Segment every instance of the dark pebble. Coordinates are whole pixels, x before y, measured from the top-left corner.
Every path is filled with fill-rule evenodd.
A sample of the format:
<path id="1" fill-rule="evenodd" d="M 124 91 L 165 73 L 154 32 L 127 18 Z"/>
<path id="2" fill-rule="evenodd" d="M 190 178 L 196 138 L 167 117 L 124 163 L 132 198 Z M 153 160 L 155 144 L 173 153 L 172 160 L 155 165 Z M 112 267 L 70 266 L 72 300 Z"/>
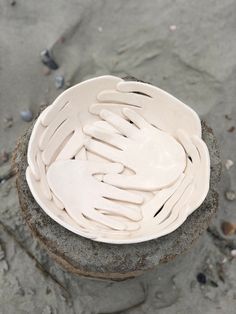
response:
<path id="1" fill-rule="evenodd" d="M 212 287 L 218 287 L 218 285 L 215 281 L 211 280 L 210 279 L 210 283 Z"/>
<path id="2" fill-rule="evenodd" d="M 49 69 L 54 70 L 58 69 L 59 67 L 55 60 L 53 58 L 49 50 L 47 49 L 43 50 L 40 54 L 42 63 L 48 67 Z"/>
<path id="3" fill-rule="evenodd" d="M 10 2 L 11 6 L 15 6 L 16 5 L 16 1 L 13 0 Z"/>
<path id="4" fill-rule="evenodd" d="M 207 278 L 206 280 L 206 275 L 203 273 L 198 273 L 197 276 L 197 281 L 201 284 L 206 284 Z"/>
<path id="5" fill-rule="evenodd" d="M 21 119 L 26 122 L 28 122 L 32 121 L 33 117 L 33 113 L 29 110 L 22 110 L 20 113 Z"/>

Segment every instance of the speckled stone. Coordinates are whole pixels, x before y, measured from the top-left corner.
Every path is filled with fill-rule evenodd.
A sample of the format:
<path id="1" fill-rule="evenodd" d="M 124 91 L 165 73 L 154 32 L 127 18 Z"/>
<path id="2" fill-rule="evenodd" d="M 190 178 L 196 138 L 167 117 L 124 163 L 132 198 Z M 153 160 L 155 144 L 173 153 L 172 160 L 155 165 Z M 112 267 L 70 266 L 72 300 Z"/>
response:
<path id="1" fill-rule="evenodd" d="M 58 224 L 49 217 L 44 212 L 34 200 L 28 187 L 25 176 L 25 172 L 27 165 L 26 153 L 28 143 L 32 129 L 32 125 L 28 130 L 19 140 L 14 156 L 14 163 L 17 173 L 17 177 L 16 181 L 22 213 L 25 221 L 28 225 L 36 238 L 41 242 L 52 257 L 57 262 L 66 270 L 75 274 L 101 279 L 108 279 L 117 281 L 135 277 L 141 274 L 145 271 L 153 268 L 174 258 L 189 249 L 193 243 L 207 228 L 213 215 L 217 209 L 218 201 L 217 185 L 220 179 L 221 169 L 221 162 L 216 141 L 212 130 L 202 121 L 203 134 L 203 138 L 209 148 L 211 160 L 211 179 L 210 190 L 207 197 L 202 205 L 187 219 L 183 225 L 174 232 L 161 238 L 142 243 L 125 245 L 118 245 L 95 242 L 77 235 L 69 231 Z"/>

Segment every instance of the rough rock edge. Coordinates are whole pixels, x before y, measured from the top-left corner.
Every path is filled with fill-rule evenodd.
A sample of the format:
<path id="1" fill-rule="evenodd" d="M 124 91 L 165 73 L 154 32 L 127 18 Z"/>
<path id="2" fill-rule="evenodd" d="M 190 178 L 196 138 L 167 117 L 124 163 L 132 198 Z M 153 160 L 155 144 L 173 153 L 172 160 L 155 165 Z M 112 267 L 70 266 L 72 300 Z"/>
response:
<path id="1" fill-rule="evenodd" d="M 210 190 L 207 197 L 202 205 L 193 214 L 189 216 L 185 223 L 172 233 L 164 237 L 143 243 L 118 245 L 95 242 L 91 240 L 81 237 L 69 231 L 58 224 L 49 217 L 44 212 L 34 200 L 28 187 L 25 176 L 25 170 L 27 166 L 27 157 L 26 155 L 28 143 L 33 126 L 33 124 L 19 140 L 14 153 L 13 159 L 13 163 L 16 174 L 16 182 L 22 214 L 33 234 L 43 245 L 51 257 L 57 262 L 66 270 L 75 274 L 100 279 L 107 279 L 119 281 L 137 276 L 161 263 L 165 263 L 188 250 L 199 236 L 206 230 L 209 225 L 210 221 L 218 206 L 218 194 L 215 190 L 220 179 L 221 171 L 221 162 L 218 147 L 212 129 L 207 126 L 205 122 L 202 122 L 203 138 L 208 146 L 211 158 L 211 179 Z M 70 247 L 68 250 L 68 243 Z"/>

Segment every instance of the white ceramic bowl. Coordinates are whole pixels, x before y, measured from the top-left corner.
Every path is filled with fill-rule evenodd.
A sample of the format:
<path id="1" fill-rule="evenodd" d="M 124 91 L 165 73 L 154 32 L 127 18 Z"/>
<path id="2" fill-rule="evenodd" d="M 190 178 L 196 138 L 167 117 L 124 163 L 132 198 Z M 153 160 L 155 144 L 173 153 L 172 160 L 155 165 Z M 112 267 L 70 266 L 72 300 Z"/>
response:
<path id="1" fill-rule="evenodd" d="M 63 92 L 57 99 L 40 114 L 33 128 L 28 147 L 28 167 L 26 173 L 27 182 L 36 201 L 49 216 L 65 228 L 77 234 L 97 241 L 117 244 L 142 242 L 163 236 L 177 229 L 193 211 L 197 209 L 205 198 L 209 189 L 210 163 L 208 150 L 201 138 L 201 124 L 198 115 L 190 108 L 177 99 L 166 92 L 149 84 L 131 81 L 125 81 L 115 76 L 101 76 L 80 83 Z M 113 176 L 93 175 L 96 185 L 85 186 L 86 178 L 79 174 L 80 181 L 76 182 L 76 175 L 72 184 L 61 170 L 61 181 L 49 174 L 51 169 L 60 161 L 65 165 L 69 165 L 67 172 L 77 164 L 107 162 L 114 161 L 124 165 L 126 160 L 119 160 L 118 155 L 112 160 L 99 156 L 90 148 L 96 137 L 90 127 L 95 125 L 110 130 L 112 138 L 118 134 L 123 139 L 128 139 L 121 131 L 113 128 L 112 121 L 109 127 L 109 119 L 103 118 L 105 108 L 123 119 L 130 120 L 124 114 L 123 108 L 130 109 L 144 119 L 152 130 L 160 133 L 160 156 L 159 160 L 154 159 L 151 148 L 148 152 L 142 152 L 130 161 L 130 165 L 139 163 L 138 169 L 142 174 L 163 162 L 164 168 L 169 170 L 156 175 L 149 171 L 149 177 L 144 177 L 149 185 L 137 181 L 137 190 L 132 185 L 136 185 L 136 180 L 129 184 L 130 176 L 135 175 L 128 167 L 124 166 L 123 176 L 127 176 L 126 184 L 122 183 L 118 188 L 137 196 L 143 199 L 142 203 L 137 205 L 111 200 L 114 204 L 114 208 L 121 208 L 117 204 L 136 210 L 141 214 L 140 218 L 130 219 L 121 215 L 114 210 L 111 214 L 98 209 L 99 219 L 89 219 L 86 210 L 89 201 L 96 200 L 93 193 L 104 179 L 110 186 L 114 185 Z M 69 207 L 73 207 L 72 200 L 78 200 L 80 214 L 77 223 Z M 155 144 L 154 137 L 145 131 L 145 136 L 139 138 L 139 149 L 144 145 L 146 140 Z M 117 222 L 117 226 L 124 224 L 127 228 L 113 228 L 105 223 L 108 217 Z M 183 168 L 183 157 L 177 157 L 180 145 L 183 152 L 185 164 Z M 162 187 L 163 182 L 167 182 L 168 174 L 174 181 Z M 167 164 L 166 160 L 173 164 L 173 172 L 169 171 L 171 166 Z M 59 190 L 53 188 L 58 182 Z M 106 139 L 103 145 L 108 145 Z M 176 171 L 176 177 L 172 174 Z"/>

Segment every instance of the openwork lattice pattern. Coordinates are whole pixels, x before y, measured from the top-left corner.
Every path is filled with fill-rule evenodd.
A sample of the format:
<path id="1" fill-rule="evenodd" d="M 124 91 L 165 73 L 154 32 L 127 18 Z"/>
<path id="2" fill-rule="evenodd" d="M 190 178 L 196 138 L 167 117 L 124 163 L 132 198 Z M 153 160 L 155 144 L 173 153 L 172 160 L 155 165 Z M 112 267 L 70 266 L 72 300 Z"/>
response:
<path id="1" fill-rule="evenodd" d="M 131 243 L 140 242 L 163 236 L 177 229 L 193 211 L 199 207 L 205 198 L 209 188 L 210 166 L 209 155 L 207 147 L 201 138 L 201 125 L 199 117 L 193 110 L 171 95 L 152 85 L 133 81 L 125 81 L 115 76 L 102 76 L 81 83 L 65 91 L 49 106 L 41 113 L 34 126 L 28 146 L 28 167 L 26 173 L 27 182 L 35 199 L 44 211 L 53 219 L 66 228 L 82 236 L 103 242 L 114 243 Z"/>

